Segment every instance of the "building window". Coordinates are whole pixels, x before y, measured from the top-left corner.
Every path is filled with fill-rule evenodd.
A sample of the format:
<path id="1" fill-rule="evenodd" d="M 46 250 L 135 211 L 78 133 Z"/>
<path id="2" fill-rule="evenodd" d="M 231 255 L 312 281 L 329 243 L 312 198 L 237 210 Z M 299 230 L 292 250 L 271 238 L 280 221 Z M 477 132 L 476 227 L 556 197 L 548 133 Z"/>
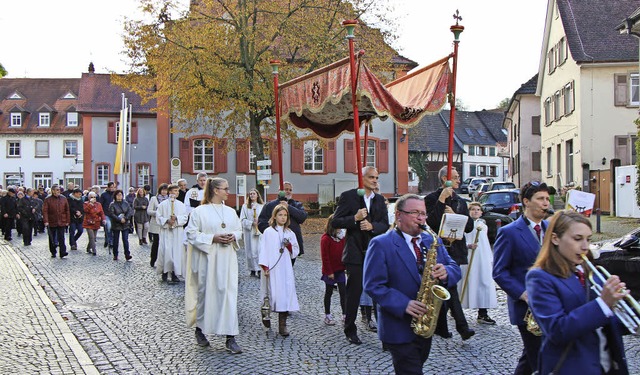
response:
<path id="1" fill-rule="evenodd" d="M 474 177 L 477 176 L 476 165 L 474 164 L 470 164 L 469 169 L 470 167 L 470 173 L 469 171 L 470 177 Z"/>
<path id="2" fill-rule="evenodd" d="M 200 172 L 202 171 L 207 172 L 214 172 L 214 149 L 213 142 L 209 141 L 205 139 L 198 139 L 193 141 L 193 172 Z"/>
<path id="3" fill-rule="evenodd" d="M 561 65 L 565 62 L 567 58 L 566 40 L 563 36 L 560 40 L 556 46 L 557 64 L 555 65 Z"/>
<path id="4" fill-rule="evenodd" d="M 494 147 L 489 147 L 489 156 L 496 156 L 496 148 Z"/>
<path id="5" fill-rule="evenodd" d="M 18 158 L 21 156 L 20 145 L 21 147 L 20 141 L 7 141 L 7 157 L 11 157 Z"/>
<path id="6" fill-rule="evenodd" d="M 555 56 L 555 49 L 553 48 L 551 49 L 550 49 L 547 56 L 548 62 L 548 73 L 549 75 L 552 74 L 555 69 L 555 61 L 556 63 Z"/>
<path id="7" fill-rule="evenodd" d="M 639 88 L 640 81 L 638 73 L 633 73 L 629 74 L 614 74 L 614 106 L 636 106 L 640 105 L 640 86 Z"/>
<path id="8" fill-rule="evenodd" d="M 33 188 L 37 188 L 42 185 L 45 189 L 51 187 L 52 183 L 52 174 L 50 173 L 34 173 L 33 176 Z"/>
<path id="9" fill-rule="evenodd" d="M 550 99 L 549 97 L 545 99 L 544 105 L 544 109 L 545 125 L 550 125 L 551 121 L 552 121 L 551 116 L 551 97 Z"/>
<path id="10" fill-rule="evenodd" d="M 65 179 L 65 186 L 69 184 L 70 183 L 72 183 L 77 187 L 83 188 L 83 178 L 79 176 L 66 176 Z"/>
<path id="11" fill-rule="evenodd" d="M 250 173 L 255 173 L 256 167 L 256 155 L 254 155 L 250 144 L 249 153 L 249 167 Z M 267 139 L 262 139 L 263 147 L 264 160 L 270 160 L 270 146 L 271 142 Z M 273 166 L 271 166 L 272 171 L 273 170 Z"/>
<path id="12" fill-rule="evenodd" d="M 22 113 L 17 113 L 13 112 L 15 113 L 11 113 L 10 122 L 11 120 L 10 125 L 12 127 L 20 127 L 22 124 Z"/>
<path id="13" fill-rule="evenodd" d="M 78 125 L 78 113 L 76 112 L 68 112 L 67 115 L 67 126 L 70 127 L 77 127 Z"/>
<path id="14" fill-rule="evenodd" d="M 486 156 L 488 155 L 487 151 L 487 147 L 483 146 L 479 146 L 478 149 L 477 155 L 480 156 Z"/>
<path id="15" fill-rule="evenodd" d="M 498 176 L 497 171 L 497 167 L 495 166 L 489 166 L 489 170 L 490 176 L 495 177 L 497 177 Z"/>
<path id="16" fill-rule="evenodd" d="M 324 172 L 324 151 L 320 144 L 318 140 L 308 140 L 304 142 L 304 172 Z"/>
<path id="17" fill-rule="evenodd" d="M 553 174 L 553 169 L 552 148 L 550 147 L 548 147 L 546 151 L 546 163 L 547 177 L 551 177 Z"/>
<path id="18" fill-rule="evenodd" d="M 541 171 L 541 152 L 533 152 L 531 153 L 532 165 L 532 170 L 535 171 Z"/>
<path id="19" fill-rule="evenodd" d="M 137 186 L 141 187 L 145 185 L 150 184 L 150 165 L 148 164 L 138 164 L 137 167 Z"/>
<path id="20" fill-rule="evenodd" d="M 120 133 L 120 122 L 116 122 L 115 126 L 116 136 L 116 143 L 120 142 L 119 141 Z M 129 127 L 124 130 L 127 130 L 126 135 L 125 143 L 129 144 L 130 142 L 131 144 L 131 127 Z"/>
<path id="21" fill-rule="evenodd" d="M 562 115 L 561 99 L 561 95 L 560 91 L 556 91 L 556 92 L 553 97 L 554 118 L 554 120 L 557 120 L 561 118 L 563 114 Z"/>
<path id="22" fill-rule="evenodd" d="M 97 185 L 104 186 L 108 185 L 107 184 L 110 180 L 110 166 L 107 164 L 98 164 L 96 167 L 96 181 Z"/>
<path id="23" fill-rule="evenodd" d="M 366 158 L 366 164 L 362 167 L 369 166 L 376 167 L 376 141 L 374 140 L 368 140 Z M 364 146 L 364 140 L 361 140 L 361 155 L 365 154 L 364 153 L 363 144 Z"/>
<path id="24" fill-rule="evenodd" d="M 566 84 L 563 90 L 564 102 L 564 114 L 566 115 L 571 114 L 574 110 L 575 103 L 574 94 L 574 86 L 573 82 L 569 82 L 571 83 Z"/>
<path id="25" fill-rule="evenodd" d="M 640 94 L 639 90 L 640 86 L 639 81 L 639 76 L 636 72 L 636 74 L 630 74 L 629 97 L 629 104 L 632 105 L 640 105 Z"/>
<path id="26" fill-rule="evenodd" d="M 39 140 L 35 141 L 35 157 L 40 158 L 48 158 L 49 156 L 49 141 L 43 140 Z"/>
<path id="27" fill-rule="evenodd" d="M 573 173 L 573 157 L 574 153 L 573 148 L 573 141 L 571 140 L 567 140 L 565 149 L 566 155 L 566 179 L 567 183 L 571 182 L 574 178 Z"/>
<path id="28" fill-rule="evenodd" d="M 49 127 L 50 125 L 50 113 L 39 113 L 39 126 L 42 127 Z"/>
<path id="29" fill-rule="evenodd" d="M 486 167 L 483 165 L 478 165 L 477 168 L 477 175 L 481 177 L 487 176 L 486 171 Z"/>
<path id="30" fill-rule="evenodd" d="M 78 153 L 78 142 L 75 140 L 65 140 L 64 143 L 64 156 L 67 157 L 77 157 Z"/>
<path id="31" fill-rule="evenodd" d="M 539 115 L 537 116 L 533 116 L 531 117 L 532 127 L 532 134 L 535 135 L 539 135 L 541 134 L 540 125 L 540 117 Z"/>
<path id="32" fill-rule="evenodd" d="M 475 146 L 469 146 L 469 156 L 475 156 Z"/>

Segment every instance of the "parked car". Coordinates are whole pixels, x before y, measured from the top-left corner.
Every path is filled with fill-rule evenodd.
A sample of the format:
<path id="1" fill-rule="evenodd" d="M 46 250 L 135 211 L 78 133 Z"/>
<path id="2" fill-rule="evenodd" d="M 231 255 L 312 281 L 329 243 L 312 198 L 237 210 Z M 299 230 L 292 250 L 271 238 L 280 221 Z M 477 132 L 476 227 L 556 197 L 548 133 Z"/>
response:
<path id="1" fill-rule="evenodd" d="M 469 185 L 473 178 L 469 177 L 462 182 L 459 187 L 459 193 L 462 194 L 469 194 Z"/>
<path id="2" fill-rule="evenodd" d="M 504 215 L 508 215 L 514 211 L 519 211 L 520 205 L 519 189 L 506 189 L 504 190 L 488 191 L 481 196 L 478 201 L 483 206 L 483 211 L 496 212 Z"/>
<path id="3" fill-rule="evenodd" d="M 512 182 L 507 182 L 501 181 L 499 182 L 495 181 L 491 183 L 489 187 L 489 191 L 497 190 L 510 189 L 515 189 L 516 185 Z"/>
<path id="4" fill-rule="evenodd" d="M 492 246 L 495 241 L 499 227 L 506 225 L 514 221 L 516 219 L 509 216 L 494 212 L 488 211 L 483 211 L 481 218 L 486 222 L 488 229 L 487 235 L 489 240 Z M 472 200 L 461 197 L 462 200 L 466 201 L 467 205 L 472 202 L 470 201 Z"/>
<path id="5" fill-rule="evenodd" d="M 640 299 L 640 227 L 622 237 L 592 244 L 593 253 L 597 253 L 599 256 L 593 263 L 604 267 L 610 273 L 619 276 L 622 281 L 624 281 L 631 294 L 636 300 Z"/>
<path id="6" fill-rule="evenodd" d="M 474 178 L 469 182 L 468 187 L 468 193 L 470 194 L 474 192 L 478 187 L 481 184 L 490 182 L 488 179 L 484 178 Z"/>
<path id="7" fill-rule="evenodd" d="M 478 201 L 479 197 L 489 190 L 490 184 L 491 183 L 483 183 L 479 185 L 477 189 L 473 192 L 471 197 L 473 201 Z"/>

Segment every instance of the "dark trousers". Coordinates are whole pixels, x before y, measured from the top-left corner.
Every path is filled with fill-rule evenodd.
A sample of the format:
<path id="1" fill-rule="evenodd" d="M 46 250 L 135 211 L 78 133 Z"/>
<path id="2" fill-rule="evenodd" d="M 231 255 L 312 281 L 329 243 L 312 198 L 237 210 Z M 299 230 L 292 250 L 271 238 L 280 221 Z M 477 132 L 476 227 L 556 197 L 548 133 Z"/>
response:
<path id="1" fill-rule="evenodd" d="M 6 240 L 10 240 L 12 239 L 12 235 L 11 233 L 13 226 L 14 219 L 12 218 L 3 218 L 3 229 L 4 239 Z"/>
<path id="2" fill-rule="evenodd" d="M 330 314 L 331 310 L 330 308 L 331 304 L 331 300 L 334 288 L 332 285 L 326 284 L 326 287 L 324 299 L 324 306 L 325 314 Z M 338 289 L 342 314 L 346 313 L 345 312 L 345 283 L 336 283 Z"/>
<path id="3" fill-rule="evenodd" d="M 521 356 L 518 361 L 516 368 L 514 371 L 514 375 L 528 375 L 533 373 L 537 369 L 538 355 L 541 344 L 541 337 L 533 335 L 526 329 L 526 325 L 517 325 L 523 342 L 523 350 Z"/>
<path id="4" fill-rule="evenodd" d="M 357 328 L 355 323 L 358 311 L 359 303 L 363 288 L 362 281 L 363 283 L 363 266 L 354 264 L 346 264 L 347 279 L 346 288 L 346 307 L 345 316 L 346 314 L 344 331 L 347 336 L 357 333 Z"/>
<path id="5" fill-rule="evenodd" d="M 27 219 L 20 219 L 20 224 L 22 228 L 23 238 L 23 244 L 26 245 L 30 245 L 32 241 L 33 229 L 33 220 Z"/>
<path id="6" fill-rule="evenodd" d="M 66 255 L 67 254 L 64 235 L 65 234 L 66 226 L 54 227 L 49 226 L 48 228 L 49 248 L 52 255 L 56 255 L 56 246 L 58 246 L 60 255 Z"/>
<path id="7" fill-rule="evenodd" d="M 153 233 L 149 233 L 152 243 L 150 254 L 150 264 L 153 268 L 154 266 L 158 256 L 159 240 L 159 234 Z"/>
<path id="8" fill-rule="evenodd" d="M 69 231 L 69 242 L 71 246 L 77 246 L 77 240 L 82 236 L 83 232 L 82 222 L 73 222 L 73 220 L 70 224 Z"/>
<path id="9" fill-rule="evenodd" d="M 383 343 L 383 344 L 391 354 L 395 373 L 404 375 L 423 374 L 423 366 L 428 358 L 430 352 L 432 339 L 415 336 L 415 338 L 412 342 L 403 344 L 397 344 Z"/>
<path id="10" fill-rule="evenodd" d="M 459 332 L 466 332 L 469 328 L 461 304 L 456 285 L 452 287 L 447 289 L 451 295 L 450 299 L 443 303 L 439 315 L 436 329 L 438 333 L 448 333 L 447 312 L 450 310 L 456 324 L 456 330 Z"/>
<path id="11" fill-rule="evenodd" d="M 118 256 L 119 252 L 119 238 L 122 233 L 122 240 L 123 248 L 125 256 L 129 256 L 130 254 L 128 238 L 129 233 L 129 229 L 119 230 L 112 229 L 113 239 L 113 254 L 114 258 Z"/>

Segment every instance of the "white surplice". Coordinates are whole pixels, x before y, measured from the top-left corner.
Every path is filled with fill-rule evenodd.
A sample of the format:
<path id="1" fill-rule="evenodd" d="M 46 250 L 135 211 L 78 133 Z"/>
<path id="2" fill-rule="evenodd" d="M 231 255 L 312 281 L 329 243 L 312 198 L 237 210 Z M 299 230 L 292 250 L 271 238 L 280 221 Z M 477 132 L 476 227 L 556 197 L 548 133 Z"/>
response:
<path id="1" fill-rule="evenodd" d="M 283 230 L 283 226 L 277 226 L 274 228 L 270 226 L 264 232 L 260 239 L 259 264 L 267 266 L 269 270 L 270 302 L 272 311 L 278 312 L 299 311 L 299 307 L 295 285 L 295 279 L 291 259 L 296 258 L 299 254 L 299 247 L 295 234 L 289 229 Z M 264 271 L 261 276 L 261 293 L 260 300 L 262 301 L 266 292 L 266 285 Z M 292 250 L 291 254 L 282 244 L 284 238 L 288 239 L 292 246 Z M 279 251 L 284 248 L 283 252 Z"/>
<path id="2" fill-rule="evenodd" d="M 242 206 L 240 217 L 243 229 L 244 247 L 247 260 L 247 268 L 251 271 L 260 271 L 259 260 L 258 262 L 259 242 L 261 234 L 257 227 L 257 223 L 254 227 L 254 218 L 258 218 L 263 208 L 264 204 L 253 203 L 252 207 L 247 207 L 246 204 Z"/>
<path id="3" fill-rule="evenodd" d="M 241 224 L 234 208 L 219 204 L 205 204 L 197 207 L 191 213 L 189 222 L 185 230 L 188 241 L 185 287 L 185 305 L 186 319 L 188 327 L 197 326 L 206 334 L 231 335 L 235 336 L 239 333 L 237 308 L 238 290 L 238 276 L 237 243 L 227 244 L 213 243 L 213 239 L 216 234 L 234 233 L 237 242 L 241 235 Z M 224 222 L 225 228 L 221 227 Z"/>
<path id="4" fill-rule="evenodd" d="M 461 265 L 462 277 L 460 281 L 457 285 L 459 295 L 462 297 L 461 304 L 463 308 L 497 308 L 497 302 L 496 289 L 492 275 L 493 261 L 493 255 L 487 234 L 488 225 L 475 221 L 473 231 L 465 234 L 466 244 L 473 244 L 475 240 L 479 225 L 482 228 L 479 233 L 477 247 L 474 252 L 469 248 L 468 261 L 471 267 L 468 278 L 465 294 L 462 296 L 462 291 L 467 273 L 469 269 L 469 265 Z"/>
<path id="5" fill-rule="evenodd" d="M 161 202 L 156 211 L 155 219 L 157 224 L 161 226 L 159 237 L 158 257 L 156 263 L 156 269 L 158 274 L 173 272 L 177 275 L 183 275 L 186 254 L 184 249 L 183 242 L 184 231 L 183 227 L 187 222 L 188 216 L 185 205 L 177 199 L 170 198 Z M 167 223 L 171 216 L 172 207 L 177 220 L 173 228 Z"/>

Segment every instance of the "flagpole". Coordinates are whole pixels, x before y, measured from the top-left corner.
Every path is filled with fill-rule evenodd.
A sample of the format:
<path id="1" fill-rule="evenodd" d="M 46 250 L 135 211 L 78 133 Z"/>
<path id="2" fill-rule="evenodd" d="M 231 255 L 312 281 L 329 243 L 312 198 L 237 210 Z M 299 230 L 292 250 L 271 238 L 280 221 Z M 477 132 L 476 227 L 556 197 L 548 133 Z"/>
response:
<path id="1" fill-rule="evenodd" d="M 454 47 L 453 58 L 452 79 L 450 103 L 450 115 L 449 144 L 447 166 L 447 182 L 450 183 L 452 174 L 453 152 L 454 128 L 456 105 L 456 89 L 457 71 L 458 51 L 459 37 L 465 28 L 463 26 L 458 24 L 458 21 L 463 19 L 459 15 L 458 9 L 453 17 L 456 21 L 456 24 L 451 26 L 450 30 L 454 35 Z"/>
<path id="2" fill-rule="evenodd" d="M 129 148 L 128 153 L 128 160 L 129 170 L 128 177 L 129 183 L 127 187 L 133 186 L 132 178 L 131 163 L 131 157 L 132 129 L 132 106 L 133 105 L 129 104 L 128 128 L 129 135 L 128 148 Z M 127 192 L 128 194 L 128 189 Z"/>

